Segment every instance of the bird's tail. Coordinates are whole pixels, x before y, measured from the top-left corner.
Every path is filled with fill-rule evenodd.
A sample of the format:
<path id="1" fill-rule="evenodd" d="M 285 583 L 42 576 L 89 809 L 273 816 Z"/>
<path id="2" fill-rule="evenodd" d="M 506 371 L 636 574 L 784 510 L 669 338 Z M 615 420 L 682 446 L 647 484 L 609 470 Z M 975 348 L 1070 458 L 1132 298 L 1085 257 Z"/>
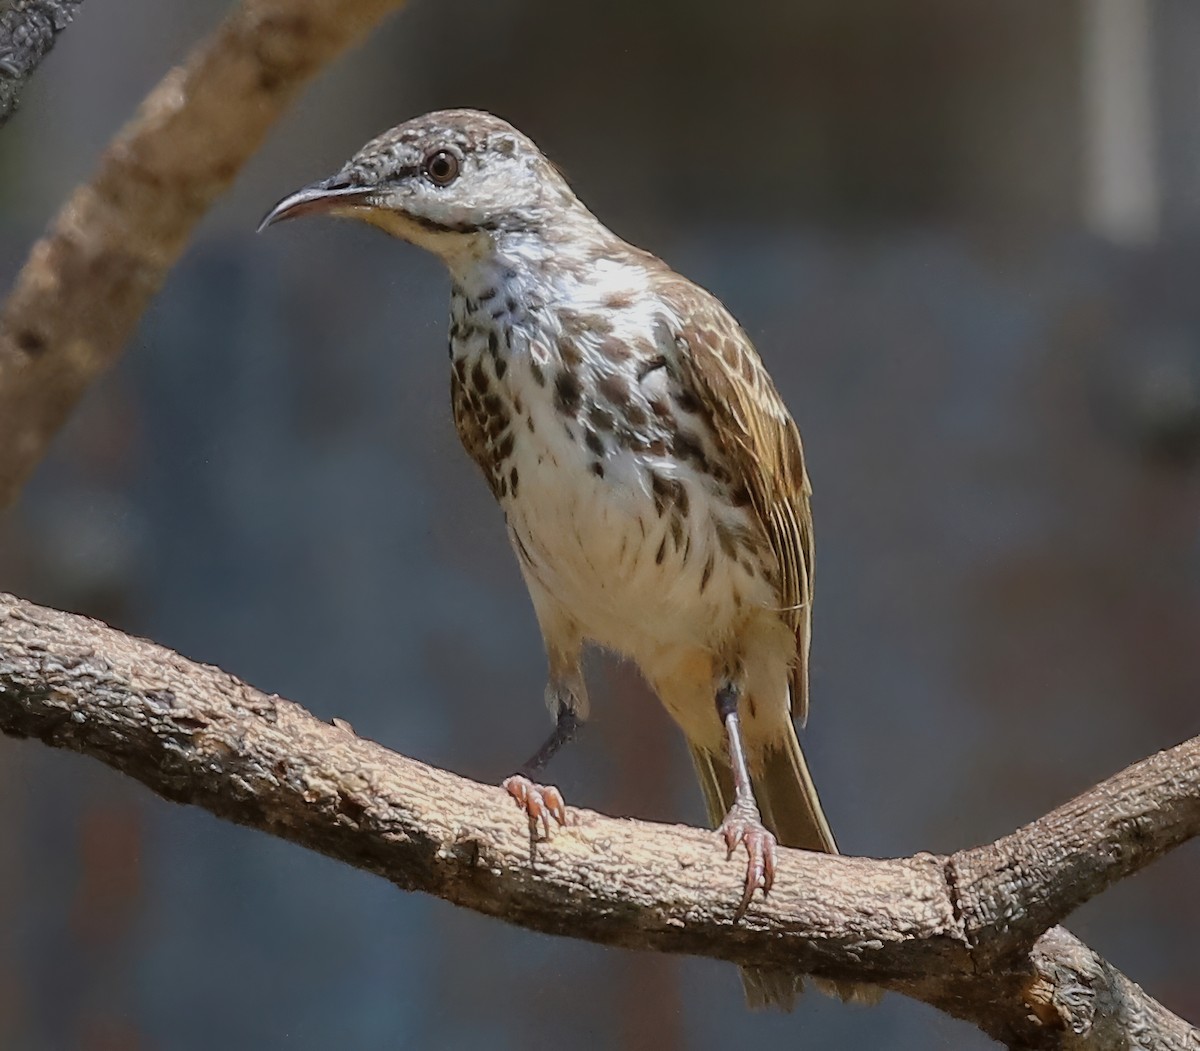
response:
<path id="1" fill-rule="evenodd" d="M 778 746 L 761 754 L 761 764 L 755 763 L 754 789 L 764 825 L 775 834 L 780 845 L 834 854 L 838 851 L 794 730 L 789 719 L 786 732 L 777 739 Z M 741 971 L 747 1002 L 752 1009 L 773 1006 L 790 1011 L 804 985 L 802 976 L 782 969 L 747 967 Z M 726 756 L 692 746 L 691 755 L 704 794 L 710 822 L 718 826 L 734 801 L 733 773 Z M 815 979 L 812 983 L 823 991 L 847 1000 L 870 1002 L 878 999 L 880 992 L 872 987 Z"/>

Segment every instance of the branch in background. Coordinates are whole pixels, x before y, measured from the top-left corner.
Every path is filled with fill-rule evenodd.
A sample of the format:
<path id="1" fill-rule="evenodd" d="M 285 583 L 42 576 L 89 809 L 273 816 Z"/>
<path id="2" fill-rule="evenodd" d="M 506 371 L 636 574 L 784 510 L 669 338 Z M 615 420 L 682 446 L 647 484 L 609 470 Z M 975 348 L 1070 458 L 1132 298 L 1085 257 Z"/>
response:
<path id="1" fill-rule="evenodd" d="M 1196 1049 L 1197 1033 L 1052 922 L 1200 830 L 1200 737 L 1147 759 L 993 845 L 951 855 L 879 860 L 782 850 L 778 880 L 768 900 L 754 902 L 744 922 L 733 922 L 744 869 L 736 859 L 725 864 L 714 833 L 571 811 L 573 822 L 547 842 L 531 844 L 527 824 L 506 793 L 421 764 L 354 735 L 344 724 L 327 725 L 290 701 L 266 695 L 222 672 L 90 620 L 0 595 L 0 731 L 94 756 L 168 798 L 274 834 L 384 877 L 405 890 L 419 890 L 531 929 L 621 946 L 709 956 L 743 964 L 782 965 L 827 978 L 869 981 L 922 1000 L 977 1025 L 1011 1047 L 1070 1049 Z"/>
<path id="2" fill-rule="evenodd" d="M 211 37 L 152 91 L 133 119 L 108 147 L 92 180 L 76 190 L 32 252 L 0 314 L 0 508 L 12 502 L 88 384 L 113 364 L 197 223 L 259 145 L 272 123 L 320 68 L 360 39 L 404 0 L 244 0 Z"/>
<path id="3" fill-rule="evenodd" d="M 12 0 L 0 6 L 0 127 L 4 126 L 18 107 L 22 88 L 53 46 L 57 36 L 72 20 L 82 0 Z"/>

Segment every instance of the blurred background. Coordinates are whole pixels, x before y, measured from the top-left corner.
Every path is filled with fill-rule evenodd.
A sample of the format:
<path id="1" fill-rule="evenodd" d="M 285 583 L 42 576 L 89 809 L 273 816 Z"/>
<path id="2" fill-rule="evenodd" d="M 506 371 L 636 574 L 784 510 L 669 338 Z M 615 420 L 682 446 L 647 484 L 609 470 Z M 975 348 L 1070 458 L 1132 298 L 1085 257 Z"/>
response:
<path id="1" fill-rule="evenodd" d="M 1200 39 L 1200 7 L 1191 0 L 939 0 L 663 1 L 415 0 L 358 52 L 322 74 L 201 228 L 115 373 L 92 391 L 14 511 L 0 521 L 0 586 L 39 601 L 98 616 L 276 691 L 395 749 L 484 781 L 503 778 L 546 734 L 541 641 L 496 509 L 451 428 L 444 349 L 448 282 L 435 260 L 357 225 L 310 221 L 254 236 L 257 219 L 283 193 L 333 171 L 369 136 L 423 110 L 463 104 L 497 111 L 533 136 L 610 226 L 716 292 L 749 329 L 802 428 L 814 481 L 818 550 L 813 712 L 803 741 L 844 849 L 879 856 L 988 842 L 1143 756 L 1200 732 Z M 156 797 L 92 761 L 0 738 L 0 1047 L 7 1049 L 648 1048 L 973 1049 L 991 1046 L 976 1031 L 895 996 L 869 1011 L 808 996 L 791 1017 L 746 1014 L 732 967 L 607 949 L 514 930 Z M 83 5 L 0 138 L 0 275 L 9 283 L 34 237 L 140 99 L 228 9 L 218 0 L 113 0 Z M 703 810 L 680 738 L 634 672 L 600 655 L 591 664 L 594 723 L 551 772 L 571 802 L 613 813 L 701 823 Z M 1200 1019 L 1200 852 L 1194 843 L 1095 901 L 1070 921 L 1076 933 L 1175 1011 Z"/>

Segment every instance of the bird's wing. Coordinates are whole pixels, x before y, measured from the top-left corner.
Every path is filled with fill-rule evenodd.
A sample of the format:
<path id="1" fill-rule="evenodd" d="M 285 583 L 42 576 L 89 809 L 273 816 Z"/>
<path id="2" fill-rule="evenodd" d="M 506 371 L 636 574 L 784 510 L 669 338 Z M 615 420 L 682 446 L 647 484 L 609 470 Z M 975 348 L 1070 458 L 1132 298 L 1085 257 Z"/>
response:
<path id="1" fill-rule="evenodd" d="M 673 274 L 664 295 L 681 321 L 674 331 L 674 358 L 680 378 L 705 408 L 711 424 L 714 443 L 726 462 L 735 486 L 743 482 L 749 491 L 751 509 L 776 560 L 776 583 L 781 612 L 797 636 L 797 658 L 792 677 L 792 711 L 802 723 L 808 710 L 808 660 L 811 637 L 814 543 L 810 501 L 811 487 L 805 466 L 799 432 L 748 336 L 723 306 L 710 294 Z"/>

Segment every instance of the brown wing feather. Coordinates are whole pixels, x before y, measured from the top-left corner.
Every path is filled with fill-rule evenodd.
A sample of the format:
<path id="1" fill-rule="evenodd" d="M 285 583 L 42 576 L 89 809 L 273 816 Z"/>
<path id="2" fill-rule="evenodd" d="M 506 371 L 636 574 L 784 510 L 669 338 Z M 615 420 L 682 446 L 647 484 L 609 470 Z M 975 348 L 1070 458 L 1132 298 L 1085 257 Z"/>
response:
<path id="1" fill-rule="evenodd" d="M 672 273 L 663 295 L 683 320 L 676 337 L 676 360 L 680 376 L 708 411 L 716 444 L 735 480 L 746 483 L 755 515 L 777 563 L 777 582 L 781 611 L 797 637 L 797 658 L 792 678 L 792 713 L 803 722 L 808 711 L 808 660 L 811 637 L 812 592 L 814 545 L 810 500 L 811 487 L 804 463 L 800 434 L 747 334 L 713 296 Z"/>

